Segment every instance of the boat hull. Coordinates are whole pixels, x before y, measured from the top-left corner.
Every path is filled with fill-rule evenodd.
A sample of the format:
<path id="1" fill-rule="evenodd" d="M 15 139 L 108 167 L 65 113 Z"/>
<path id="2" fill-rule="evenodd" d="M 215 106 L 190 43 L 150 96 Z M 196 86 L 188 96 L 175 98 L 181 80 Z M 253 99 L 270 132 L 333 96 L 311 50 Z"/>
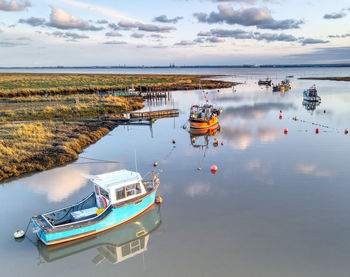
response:
<path id="1" fill-rule="evenodd" d="M 190 128 L 195 129 L 197 129 L 208 128 L 218 124 L 218 117 L 214 116 L 209 120 L 207 121 L 197 120 L 189 119 L 190 124 Z"/>
<path id="2" fill-rule="evenodd" d="M 53 231 L 47 232 L 38 226 L 37 222 L 32 218 L 32 220 L 34 227 L 37 231 L 37 237 L 46 245 L 53 245 L 68 242 L 75 240 L 84 238 L 98 234 L 117 227 L 123 224 L 132 220 L 139 215 L 149 208 L 154 203 L 157 192 L 156 188 L 152 193 L 148 195 L 140 201 L 140 200 L 131 203 L 117 208 L 111 206 L 107 209 L 111 209 L 108 215 L 104 217 L 99 221 L 92 224 L 80 225 L 75 227 L 74 225 L 68 227 L 64 230 Z"/>

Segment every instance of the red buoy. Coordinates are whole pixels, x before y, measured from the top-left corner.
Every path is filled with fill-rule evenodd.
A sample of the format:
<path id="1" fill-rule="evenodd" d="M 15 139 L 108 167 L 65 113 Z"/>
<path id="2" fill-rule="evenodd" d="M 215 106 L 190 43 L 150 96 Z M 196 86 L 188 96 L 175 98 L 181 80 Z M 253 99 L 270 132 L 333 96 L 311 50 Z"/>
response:
<path id="1" fill-rule="evenodd" d="M 316 128 L 316 134 L 320 133 L 319 132 L 319 128 Z"/>
<path id="2" fill-rule="evenodd" d="M 279 115 L 279 119 L 282 119 L 283 116 L 281 112 Z"/>
<path id="3" fill-rule="evenodd" d="M 284 130 L 284 134 L 287 134 L 288 132 L 288 128 L 285 128 Z"/>
<path id="4" fill-rule="evenodd" d="M 345 129 L 344 133 L 347 134 L 348 134 L 349 130 L 348 132 L 348 129 Z"/>
<path id="5" fill-rule="evenodd" d="M 211 171 L 214 175 L 215 173 L 216 175 L 218 168 L 216 165 L 212 165 L 211 167 Z"/>

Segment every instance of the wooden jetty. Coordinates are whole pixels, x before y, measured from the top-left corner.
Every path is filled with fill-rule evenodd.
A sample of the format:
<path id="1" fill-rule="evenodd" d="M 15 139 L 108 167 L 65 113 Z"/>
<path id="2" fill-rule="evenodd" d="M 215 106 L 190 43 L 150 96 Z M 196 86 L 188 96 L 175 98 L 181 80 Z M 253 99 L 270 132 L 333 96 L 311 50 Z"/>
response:
<path id="1" fill-rule="evenodd" d="M 161 118 L 174 117 L 178 117 L 179 115 L 179 110 L 177 109 L 169 109 L 165 110 L 161 110 L 145 112 L 131 112 L 130 114 L 130 118 L 137 118 L 148 119 Z"/>
<path id="2" fill-rule="evenodd" d="M 164 98 L 169 98 L 170 94 L 169 92 L 155 92 L 151 91 L 149 92 L 142 92 L 140 95 L 145 99 Z"/>

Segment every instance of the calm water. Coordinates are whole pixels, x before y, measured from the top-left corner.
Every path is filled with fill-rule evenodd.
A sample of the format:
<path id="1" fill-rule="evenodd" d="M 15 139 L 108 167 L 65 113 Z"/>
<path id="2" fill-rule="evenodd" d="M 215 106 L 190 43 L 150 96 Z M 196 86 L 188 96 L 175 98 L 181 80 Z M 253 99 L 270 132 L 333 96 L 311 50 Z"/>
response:
<path id="1" fill-rule="evenodd" d="M 145 110 L 164 108 L 180 108 L 179 118 L 157 120 L 152 126 L 120 126 L 83 152 L 79 160 L 71 164 L 2 184 L 0 188 L 0 221 L 0 256 L 1 276 L 223 276 L 255 277 L 294 276 L 350 276 L 350 186 L 349 182 L 350 136 L 344 134 L 345 128 L 350 128 L 350 83 L 291 79 L 293 88 L 285 93 L 273 93 L 271 88 L 259 87 L 256 80 L 268 76 L 278 82 L 287 75 L 302 76 L 350 76 L 350 68 L 300 69 L 262 69 L 188 70 L 181 73 L 230 74 L 226 79 L 243 82 L 234 89 L 224 89 L 208 91 L 174 91 L 169 101 L 146 104 Z M 51 251 L 27 239 L 18 243 L 11 237 L 17 228 L 25 229 L 30 216 L 77 202 L 92 190 L 81 174 L 95 174 L 123 168 L 135 170 L 135 151 L 139 170 L 143 175 L 152 170 L 152 163 L 157 160 L 162 171 L 160 192 L 164 201 L 162 205 L 129 224 L 72 247 Z M 198 137 L 191 144 L 191 135 L 184 129 L 191 104 L 204 104 L 206 95 L 211 103 L 224 108 L 220 119 L 221 131 L 214 136 Z M 317 107 L 304 107 L 301 92 L 315 83 L 323 102 Z M 118 161 L 121 163 L 91 163 L 83 157 Z M 218 174 L 212 174 L 209 167 L 215 163 L 218 167 Z M 144 229 L 146 235 L 139 238 L 134 234 Z M 219 146 L 213 147 L 214 138 L 219 139 Z M 283 134 L 284 127 L 289 129 L 288 135 Z M 283 113 L 283 119 L 279 119 L 280 109 Z M 314 134 L 318 126 L 320 133 Z M 163 69 L 163 73 L 173 73 Z M 300 120 L 294 121 L 296 115 Z"/>

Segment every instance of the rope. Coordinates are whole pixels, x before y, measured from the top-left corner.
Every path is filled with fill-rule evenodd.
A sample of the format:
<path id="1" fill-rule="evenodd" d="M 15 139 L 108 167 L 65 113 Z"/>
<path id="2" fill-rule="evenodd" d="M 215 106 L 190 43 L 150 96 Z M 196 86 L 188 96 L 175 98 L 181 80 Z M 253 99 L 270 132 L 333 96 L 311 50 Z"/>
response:
<path id="1" fill-rule="evenodd" d="M 87 157 L 81 156 L 80 158 L 86 159 L 89 160 L 98 161 L 108 163 L 121 163 L 117 161 L 113 161 L 98 159 Z"/>
<path id="2" fill-rule="evenodd" d="M 26 235 L 26 234 L 31 223 L 32 223 L 31 218 L 28 223 L 24 234 Z"/>

